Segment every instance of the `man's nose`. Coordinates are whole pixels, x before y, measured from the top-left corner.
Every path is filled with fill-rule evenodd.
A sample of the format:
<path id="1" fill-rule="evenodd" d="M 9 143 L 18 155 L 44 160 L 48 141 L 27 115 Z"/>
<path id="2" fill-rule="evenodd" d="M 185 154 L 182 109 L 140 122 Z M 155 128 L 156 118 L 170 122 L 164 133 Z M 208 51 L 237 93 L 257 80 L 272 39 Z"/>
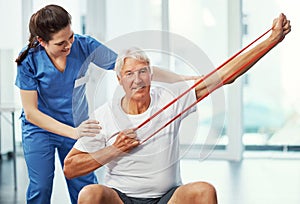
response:
<path id="1" fill-rule="evenodd" d="M 138 71 L 136 72 L 134 72 L 134 82 L 136 83 L 140 83 L 142 81 L 140 75 Z"/>

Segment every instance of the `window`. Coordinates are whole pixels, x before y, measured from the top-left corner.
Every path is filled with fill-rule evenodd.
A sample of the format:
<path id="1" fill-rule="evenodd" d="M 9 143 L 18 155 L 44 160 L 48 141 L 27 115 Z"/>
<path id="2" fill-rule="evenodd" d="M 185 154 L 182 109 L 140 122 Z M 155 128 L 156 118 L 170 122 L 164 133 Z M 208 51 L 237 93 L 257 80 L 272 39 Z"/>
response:
<path id="1" fill-rule="evenodd" d="M 300 127 L 300 108 L 299 103 L 300 95 L 297 87 L 298 77 L 300 72 L 297 66 L 297 45 L 299 45 L 299 39 L 295 36 L 299 36 L 298 31 L 294 26 L 300 23 L 296 21 L 300 18 L 298 9 L 300 4 L 297 0 L 277 1 L 270 0 L 266 1 L 248 0 L 243 1 L 244 24 L 248 31 L 244 35 L 244 43 L 248 42 L 252 39 L 254 39 L 271 27 L 272 20 L 283 11 L 291 21 L 292 27 L 292 32 L 287 36 L 285 40 L 276 47 L 247 74 L 247 83 L 243 85 L 244 101 L 244 132 L 243 140 L 247 150 L 299 150 L 300 141 L 299 137 Z"/>

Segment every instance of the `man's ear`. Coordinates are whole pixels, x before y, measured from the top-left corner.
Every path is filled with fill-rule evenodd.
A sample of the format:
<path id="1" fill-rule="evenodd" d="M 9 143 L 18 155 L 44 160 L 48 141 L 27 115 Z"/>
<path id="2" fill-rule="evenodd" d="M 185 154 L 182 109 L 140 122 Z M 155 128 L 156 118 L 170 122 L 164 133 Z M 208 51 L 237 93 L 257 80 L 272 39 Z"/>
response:
<path id="1" fill-rule="evenodd" d="M 120 76 L 118 75 L 117 74 L 117 78 L 120 85 L 122 85 L 121 82 Z"/>
<path id="2" fill-rule="evenodd" d="M 41 46 L 45 47 L 46 43 L 41 37 L 37 36 L 37 40 L 40 44 Z"/>

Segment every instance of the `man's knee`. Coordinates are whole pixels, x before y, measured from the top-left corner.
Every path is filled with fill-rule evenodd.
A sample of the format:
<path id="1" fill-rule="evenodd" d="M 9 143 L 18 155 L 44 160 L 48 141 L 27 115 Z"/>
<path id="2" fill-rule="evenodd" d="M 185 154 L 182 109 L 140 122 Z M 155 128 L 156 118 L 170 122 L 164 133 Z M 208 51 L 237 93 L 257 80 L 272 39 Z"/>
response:
<path id="1" fill-rule="evenodd" d="M 195 191 L 200 192 L 212 194 L 216 194 L 216 190 L 215 188 L 212 184 L 205 182 L 194 182 L 196 183 L 191 183 L 192 187 L 192 189 L 193 187 Z"/>
<path id="2" fill-rule="evenodd" d="M 215 204 L 217 203 L 217 199 L 216 190 L 214 186 L 206 182 L 193 182 L 195 183 L 190 183 L 182 186 L 177 189 L 171 199 L 170 203 L 180 202 L 179 203 L 183 202 L 188 203 L 196 203 Z"/>
<path id="3" fill-rule="evenodd" d="M 216 191 L 215 187 L 211 184 L 206 182 L 195 182 L 187 185 L 189 185 L 188 193 L 189 191 L 190 196 L 194 197 L 195 200 L 209 200 L 213 201 L 214 199 L 216 202 L 217 198 Z"/>
<path id="4" fill-rule="evenodd" d="M 101 200 L 103 195 L 103 186 L 96 184 L 92 184 L 84 187 L 82 189 L 79 193 L 78 200 L 78 204 L 99 203 L 100 203 Z"/>

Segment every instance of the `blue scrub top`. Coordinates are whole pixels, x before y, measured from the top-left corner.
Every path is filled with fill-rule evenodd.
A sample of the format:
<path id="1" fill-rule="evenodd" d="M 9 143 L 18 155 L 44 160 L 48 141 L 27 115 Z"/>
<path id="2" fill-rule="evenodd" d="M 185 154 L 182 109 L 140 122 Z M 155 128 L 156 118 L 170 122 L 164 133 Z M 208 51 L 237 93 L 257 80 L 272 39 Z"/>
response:
<path id="1" fill-rule="evenodd" d="M 74 88 L 75 80 L 85 76 L 89 65 L 92 62 L 103 69 L 110 70 L 114 68 L 117 54 L 102 44 L 91 37 L 75 34 L 73 43 L 70 54 L 67 57 L 66 69 L 62 72 L 56 69 L 47 54 L 44 48 L 40 45 L 35 48 L 30 49 L 27 56 L 17 68 L 17 75 L 15 83 L 16 86 L 23 90 L 36 90 L 38 94 L 38 109 L 42 112 L 65 124 L 76 126 L 88 118 L 88 106 L 85 94 L 85 84 L 78 87 Z M 40 128 L 26 121 L 24 111 L 22 111 L 21 118 L 26 124 L 26 129 L 33 131 L 41 131 Z M 75 112 L 76 114 L 75 118 L 73 117 Z"/>

